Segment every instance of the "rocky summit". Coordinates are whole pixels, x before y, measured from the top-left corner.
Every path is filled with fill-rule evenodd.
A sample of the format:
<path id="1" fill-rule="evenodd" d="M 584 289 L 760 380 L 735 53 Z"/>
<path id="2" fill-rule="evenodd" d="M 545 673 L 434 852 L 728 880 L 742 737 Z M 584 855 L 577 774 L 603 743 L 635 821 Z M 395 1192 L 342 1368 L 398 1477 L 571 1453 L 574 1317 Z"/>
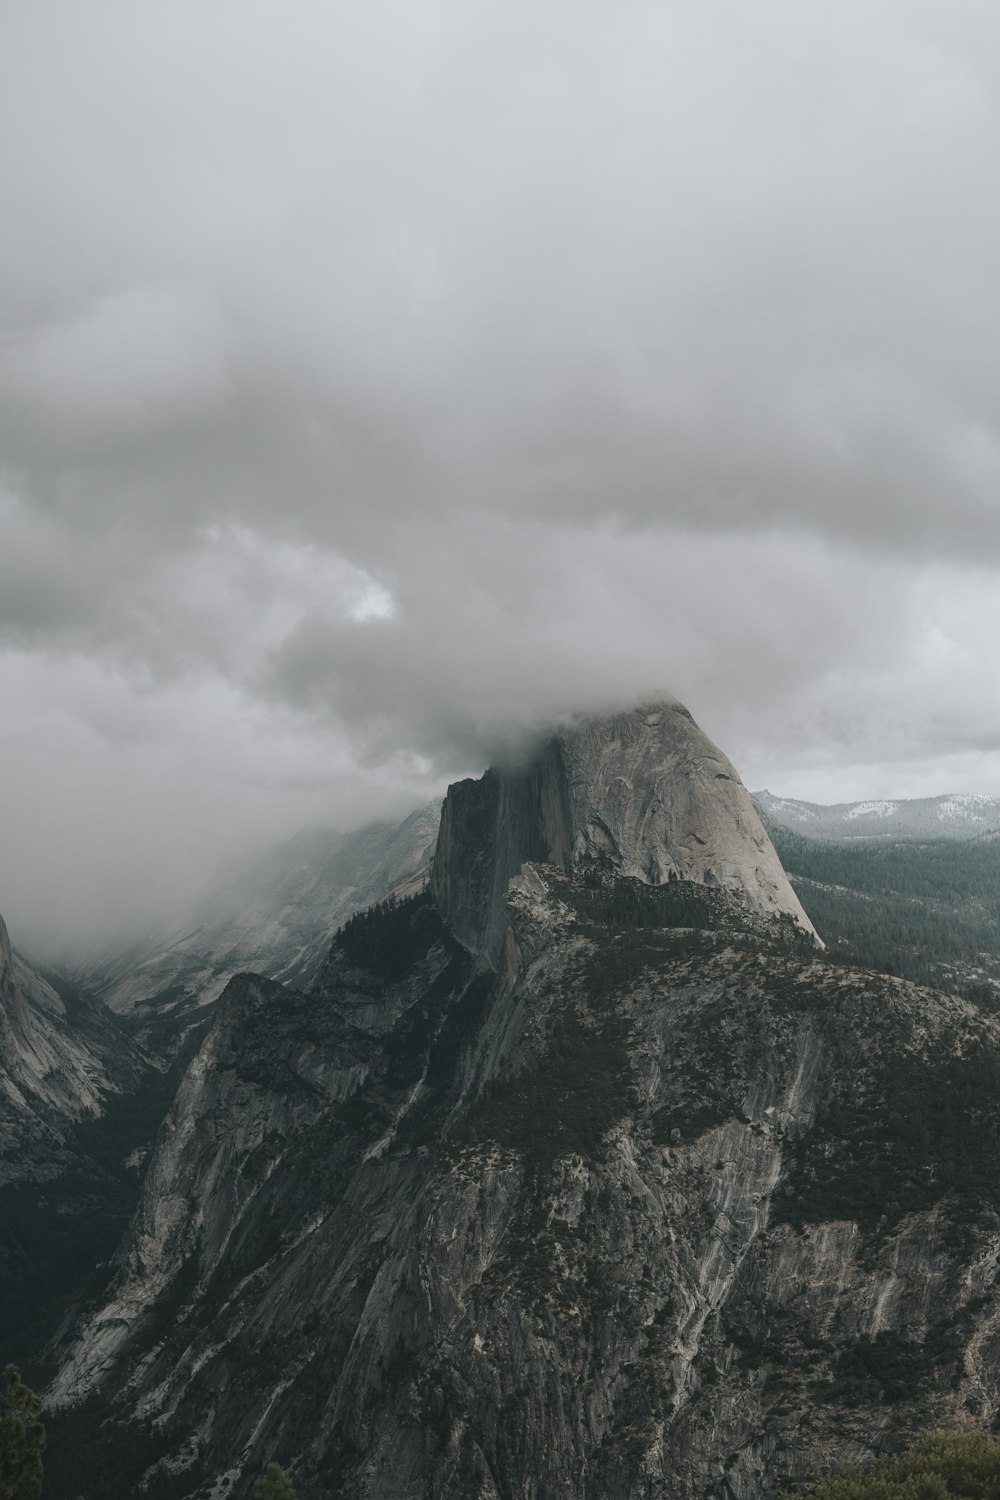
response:
<path id="1" fill-rule="evenodd" d="M 935 1426 L 993 1426 L 1000 1410 L 1000 1024 L 965 1000 L 827 961 L 732 768 L 677 705 L 659 705 L 557 734 L 528 765 L 449 790 L 430 888 L 348 921 L 308 992 L 247 974 L 231 981 L 162 1129 L 110 1291 L 62 1343 L 48 1453 L 54 1495 L 246 1498 L 266 1461 L 281 1462 L 303 1499 L 414 1500 L 676 1500 L 757 1500 L 827 1464 L 858 1459 Z"/>
<path id="2" fill-rule="evenodd" d="M 481 779 L 451 786 L 445 803 L 432 878 L 433 898 L 452 932 L 468 948 L 496 961 L 503 941 L 507 882 L 529 861 L 576 871 L 599 869 L 655 886 L 679 880 L 729 890 L 749 910 L 766 917 L 786 916 L 815 938 L 814 930 L 791 887 L 757 813 L 733 766 L 702 732 L 684 706 L 671 702 L 584 723 L 553 736 L 529 765 L 514 771 L 490 771 Z"/>

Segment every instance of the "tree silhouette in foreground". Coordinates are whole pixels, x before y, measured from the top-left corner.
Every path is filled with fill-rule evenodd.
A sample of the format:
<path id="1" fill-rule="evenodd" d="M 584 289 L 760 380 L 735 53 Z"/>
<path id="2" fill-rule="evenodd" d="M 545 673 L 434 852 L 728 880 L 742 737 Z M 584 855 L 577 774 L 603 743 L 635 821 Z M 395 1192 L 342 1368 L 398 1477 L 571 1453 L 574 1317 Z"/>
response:
<path id="1" fill-rule="evenodd" d="M 808 1490 L 809 1500 L 996 1500 L 1000 1495 L 1000 1444 L 979 1433 L 934 1432 L 920 1440 L 901 1456 L 880 1458 L 865 1466 L 845 1468 L 830 1476 L 816 1480 Z M 780 1500 L 792 1500 L 786 1492 Z"/>
<path id="2" fill-rule="evenodd" d="M 263 1474 L 255 1486 L 254 1500 L 298 1500 L 291 1482 L 277 1463 L 271 1462 L 267 1466 Z"/>
<path id="3" fill-rule="evenodd" d="M 40 1419 L 41 1401 L 21 1380 L 19 1369 L 12 1364 L 6 1367 L 0 1382 L 0 1500 L 36 1500 L 41 1491 L 43 1476 L 42 1453 L 45 1441 L 44 1427 Z"/>

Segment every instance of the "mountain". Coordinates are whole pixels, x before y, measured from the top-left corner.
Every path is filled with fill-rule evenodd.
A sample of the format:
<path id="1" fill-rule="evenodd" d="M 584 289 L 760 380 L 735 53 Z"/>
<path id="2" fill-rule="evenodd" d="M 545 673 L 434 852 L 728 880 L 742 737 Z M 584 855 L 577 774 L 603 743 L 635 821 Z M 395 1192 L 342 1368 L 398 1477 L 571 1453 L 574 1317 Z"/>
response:
<path id="1" fill-rule="evenodd" d="M 983 794 L 953 794 L 921 799 L 877 799 L 830 805 L 823 805 L 777 796 L 766 790 L 753 794 L 754 804 L 762 816 L 807 838 L 829 841 L 864 839 L 895 840 L 912 839 L 924 841 L 940 839 L 955 840 L 975 839 L 990 834 L 1000 834 L 1000 796 Z"/>
<path id="2" fill-rule="evenodd" d="M 666 703 L 590 723 L 553 738 L 531 765 L 519 771 L 487 772 L 481 781 L 465 781 L 448 789 L 432 880 L 435 901 L 456 936 L 470 949 L 496 959 L 506 926 L 504 903 L 507 882 L 527 860 L 571 869 L 608 867 L 621 876 L 655 886 L 677 882 L 731 891 L 745 909 L 766 918 L 785 917 L 814 937 L 815 933 L 791 887 L 749 797 L 732 765 L 697 727 L 686 707 Z"/>
<path id="3" fill-rule="evenodd" d="M 100 1115 L 108 1097 L 132 1088 L 141 1065 L 130 1042 L 101 1004 L 78 992 L 59 992 L 49 980 L 13 951 L 5 923 L 0 920 L 0 1186 L 29 1177 L 37 1181 L 57 1171 L 69 1130 L 80 1121 Z"/>
<path id="4" fill-rule="evenodd" d="M 400 823 L 380 822 L 349 833 L 321 830 L 307 831 L 232 874 L 195 900 L 190 911 L 167 932 L 101 956 L 74 970 L 73 977 L 129 1021 L 131 1027 L 155 1054 L 174 1056 L 186 1038 L 204 1028 L 212 1006 L 234 973 L 249 969 L 293 985 L 311 981 L 325 957 L 333 931 L 349 916 L 418 876 L 430 864 L 441 809 L 436 802 L 417 809 Z"/>
<path id="5" fill-rule="evenodd" d="M 834 952 L 848 960 L 924 982 L 977 995 L 980 1001 L 1000 1008 L 1000 832 L 985 830 L 970 836 L 968 823 L 957 836 L 955 822 L 945 820 L 946 835 L 922 837 L 912 830 L 926 823 L 906 812 L 918 804 L 898 803 L 899 816 L 887 819 L 890 831 L 880 836 L 841 836 L 837 810 L 817 807 L 807 835 L 799 822 L 781 823 L 767 808 L 779 803 L 779 817 L 787 816 L 787 800 L 757 797 L 756 804 L 798 896 Z M 938 808 L 955 799 L 937 798 L 918 806 Z M 834 838 L 819 837 L 817 827 L 833 828 Z"/>
<path id="6" fill-rule="evenodd" d="M 344 917 L 397 889 L 424 882 L 437 828 L 438 807 L 419 809 L 399 824 L 376 824 L 347 835 L 314 831 L 280 846 L 203 897 L 199 913 L 169 935 L 65 973 L 43 973 L 13 951 L 0 923 L 0 1356 L 31 1364 L 67 1307 L 85 1295 L 98 1297 L 111 1272 L 111 1256 L 137 1205 L 145 1162 L 185 1069 L 205 1034 L 215 1001 L 233 973 L 255 964 L 269 974 L 298 976 L 316 971 L 327 953 L 332 933 Z"/>
<path id="7" fill-rule="evenodd" d="M 305 1500 L 347 1495 L 365 1500 L 758 1498 L 827 1465 L 899 1445 L 930 1426 L 993 1426 L 1000 1411 L 1000 1023 L 965 1000 L 826 960 L 730 767 L 677 705 L 660 705 L 559 734 L 530 765 L 450 788 L 430 888 L 349 920 L 307 992 L 243 973 L 228 985 L 163 1128 L 107 1301 L 83 1319 L 50 1391 L 53 1494 L 245 1497 L 266 1460 L 282 1462 Z"/>
<path id="8" fill-rule="evenodd" d="M 132 1100 L 157 1086 L 149 1063 L 116 1019 L 96 998 L 36 969 L 13 950 L 5 924 L 0 917 L 0 1344 L 0 1355 L 20 1352 L 37 1337 L 39 1320 L 57 1288 L 64 1297 L 76 1295 L 112 1253 L 138 1198 L 136 1163 L 129 1166 L 125 1158 L 152 1144 L 153 1132 Z M 170 1100 L 159 1100 L 160 1118 Z"/>

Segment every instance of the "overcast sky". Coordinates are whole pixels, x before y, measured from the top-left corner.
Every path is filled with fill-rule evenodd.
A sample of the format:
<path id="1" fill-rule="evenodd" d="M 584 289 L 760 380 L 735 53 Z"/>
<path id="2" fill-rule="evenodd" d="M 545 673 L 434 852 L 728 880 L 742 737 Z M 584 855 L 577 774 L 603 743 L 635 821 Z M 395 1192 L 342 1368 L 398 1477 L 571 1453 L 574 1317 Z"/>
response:
<path id="1" fill-rule="evenodd" d="M 1000 10 L 989 0 L 396 0 L 106 0 L 7 0 L 0 25 L 0 904 L 16 937 L 80 931 L 144 915 L 225 858 L 310 825 L 400 812 L 553 716 L 673 690 L 735 761 L 747 784 L 816 800 L 1000 788 Z"/>

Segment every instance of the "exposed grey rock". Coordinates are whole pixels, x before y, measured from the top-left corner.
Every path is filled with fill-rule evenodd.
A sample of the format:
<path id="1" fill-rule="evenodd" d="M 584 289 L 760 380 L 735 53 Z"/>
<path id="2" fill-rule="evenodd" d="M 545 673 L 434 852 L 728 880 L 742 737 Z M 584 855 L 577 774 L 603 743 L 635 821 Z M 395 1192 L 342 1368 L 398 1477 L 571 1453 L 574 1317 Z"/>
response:
<path id="1" fill-rule="evenodd" d="M 45 1311 L 94 1281 L 99 1261 L 108 1260 L 138 1198 L 138 1174 L 125 1165 L 124 1155 L 152 1137 L 144 1134 L 141 1102 L 123 1111 L 124 1099 L 155 1093 L 154 1071 L 114 1016 L 96 1000 L 55 977 L 47 978 L 12 949 L 5 926 L 0 919 L 0 1361 L 28 1356 L 47 1325 Z M 122 1125 L 111 1119 L 117 1111 L 127 1117 Z"/>
<path id="2" fill-rule="evenodd" d="M 545 1500 L 564 1494 L 587 1500 L 756 1500 L 828 1463 L 855 1460 L 935 1426 L 995 1423 L 1000 1405 L 1000 1024 L 959 998 L 825 962 L 764 862 L 747 864 L 754 828 L 707 751 L 684 754 L 691 732 L 629 717 L 606 725 L 607 749 L 582 733 L 549 747 L 531 768 L 452 789 L 430 892 L 345 928 L 309 994 L 245 974 L 232 981 L 164 1126 L 109 1299 L 84 1320 L 48 1397 L 61 1412 L 49 1447 L 72 1452 L 72 1482 L 117 1466 L 105 1496 L 245 1497 L 266 1460 L 283 1462 L 305 1500 L 336 1493 L 368 1500 Z M 660 788 L 640 817 L 614 791 L 620 775 L 634 795 Z M 656 770 L 674 752 L 684 792 L 674 797 Z"/>
<path id="3" fill-rule="evenodd" d="M 203 1037 L 219 993 L 233 973 L 253 962 L 278 975 L 311 975 L 322 962 L 339 921 L 374 900 L 426 883 L 439 812 L 436 807 L 419 809 L 400 824 L 376 824 L 351 834 L 302 834 L 212 893 L 196 920 L 162 938 L 82 968 L 73 977 L 45 976 L 12 952 L 4 927 L 0 931 L 0 1356 L 24 1360 L 51 1331 L 47 1311 L 107 1281 L 107 1263 L 138 1199 L 142 1171 L 182 1070 Z M 103 999 L 86 987 L 99 984 Z"/>
<path id="4" fill-rule="evenodd" d="M 144 1044 L 158 1055 L 173 1056 L 190 1033 L 204 1026 L 219 995 L 235 972 L 252 970 L 294 986 L 311 982 L 328 952 L 332 934 L 346 918 L 411 881 L 426 879 L 440 817 L 440 806 L 436 803 L 419 808 L 399 823 L 381 822 L 347 834 L 328 830 L 308 831 L 277 847 L 199 895 L 188 911 L 168 928 L 124 949 L 104 954 L 75 970 L 74 977 L 127 1019 Z"/>
<path id="5" fill-rule="evenodd" d="M 41 1180 L 59 1170 L 67 1130 L 82 1119 L 101 1114 L 103 1099 L 132 1085 L 142 1068 L 132 1047 L 99 1005 L 82 999 L 73 1016 L 55 987 L 26 961 L 14 955 L 5 923 L 0 917 L 0 1184 L 21 1179 Z"/>
<path id="6" fill-rule="evenodd" d="M 749 910 L 768 918 L 784 914 L 815 938 L 814 929 L 792 889 L 750 799 L 730 761 L 703 735 L 686 708 L 675 702 L 648 705 L 629 713 L 584 722 L 553 737 L 524 768 L 489 772 L 479 781 L 464 781 L 448 789 L 431 881 L 437 904 L 455 935 L 469 948 L 495 963 L 501 950 L 506 920 L 504 905 L 507 882 L 527 860 L 573 869 L 598 866 L 655 886 L 682 879 L 732 891 Z"/>
<path id="7" fill-rule="evenodd" d="M 474 1497 L 757 1497 L 826 1463 L 852 1460 L 932 1426 L 992 1422 L 1000 1408 L 1000 1221 L 996 1215 L 1000 1031 L 965 1002 L 883 977 L 854 973 L 807 954 L 732 943 L 726 934 L 643 928 L 611 932 L 600 922 L 602 896 L 540 865 L 511 882 L 506 972 L 486 974 L 442 930 L 425 899 L 383 920 L 373 952 L 418 953 L 396 977 L 357 965 L 358 952 L 342 945 L 314 995 L 295 995 L 247 975 L 233 981 L 163 1132 L 112 1300 L 87 1322 L 49 1397 L 57 1405 L 96 1392 L 110 1424 L 98 1440 L 123 1455 L 122 1496 L 154 1481 L 159 1495 L 248 1494 L 252 1476 L 273 1456 L 290 1468 L 308 1500 L 332 1481 L 361 1500 L 470 1500 Z M 911 1163 L 907 1136 L 913 1114 L 933 1122 L 943 1092 L 953 1101 L 954 1129 Z M 71 1414 L 53 1429 L 52 1448 L 76 1439 Z"/>

